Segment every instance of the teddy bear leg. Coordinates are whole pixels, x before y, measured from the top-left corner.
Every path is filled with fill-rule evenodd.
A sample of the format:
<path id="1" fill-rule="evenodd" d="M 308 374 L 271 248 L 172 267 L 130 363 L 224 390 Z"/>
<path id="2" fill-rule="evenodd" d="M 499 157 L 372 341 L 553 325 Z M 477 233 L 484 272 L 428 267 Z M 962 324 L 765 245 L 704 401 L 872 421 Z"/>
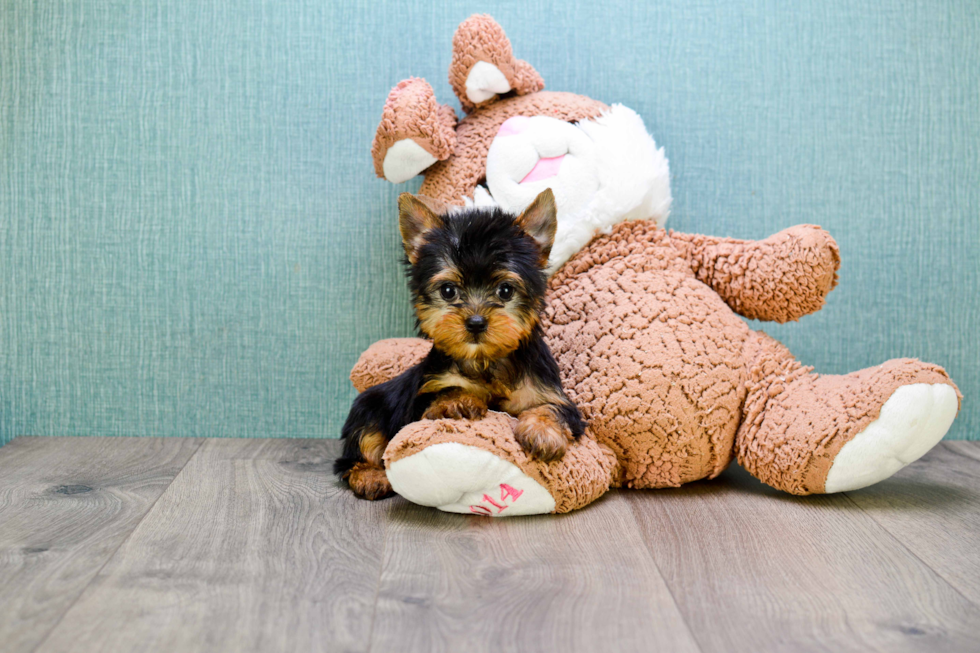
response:
<path id="1" fill-rule="evenodd" d="M 384 458 L 388 478 L 396 492 L 412 502 L 450 512 L 497 517 L 567 512 L 590 503 L 606 492 L 617 477 L 619 466 L 612 452 L 587 435 L 570 444 L 562 460 L 546 463 L 530 458 L 514 438 L 515 419 L 507 414 L 491 411 L 482 420 L 472 421 L 447 419 L 423 420 L 408 425 L 388 444 Z"/>
<path id="2" fill-rule="evenodd" d="M 942 367 L 910 359 L 893 359 L 878 366 L 842 375 L 819 375 L 799 363 L 783 345 L 761 332 L 754 334 L 747 346 L 747 394 L 743 409 L 743 419 L 736 436 L 736 452 L 739 463 L 753 475 L 775 488 L 799 495 L 853 490 L 877 483 L 922 456 L 944 436 L 958 412 L 960 394 Z"/>

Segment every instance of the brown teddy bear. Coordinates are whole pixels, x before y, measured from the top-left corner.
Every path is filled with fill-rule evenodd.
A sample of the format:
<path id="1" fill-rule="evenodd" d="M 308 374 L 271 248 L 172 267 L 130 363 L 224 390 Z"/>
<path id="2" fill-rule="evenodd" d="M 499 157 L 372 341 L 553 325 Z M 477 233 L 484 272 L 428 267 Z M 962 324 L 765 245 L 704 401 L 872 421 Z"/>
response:
<path id="1" fill-rule="evenodd" d="M 425 420 L 408 425 L 388 446 L 383 459 L 394 490 L 413 502 L 455 512 L 500 516 L 568 511 L 590 503 L 611 487 L 660 488 L 717 476 L 735 459 L 755 477 L 781 490 L 798 495 L 852 490 L 879 482 L 924 454 L 945 435 L 959 409 L 960 393 L 941 366 L 901 358 L 842 376 L 817 375 L 766 333 L 753 331 L 737 316 L 786 323 L 818 310 L 837 282 L 838 248 L 831 235 L 811 224 L 792 227 L 758 242 L 664 231 L 671 201 L 667 161 L 634 111 L 573 94 L 543 91 L 544 82 L 530 65 L 515 58 L 503 30 L 488 16 L 476 15 L 461 24 L 454 37 L 449 80 L 467 115 L 457 124 L 453 109 L 437 104 L 431 87 L 422 79 L 403 80 L 390 93 L 372 149 L 377 174 L 397 184 L 425 171 L 421 193 L 453 206 L 496 204 L 517 213 L 546 186 L 556 193 L 559 227 L 550 261 L 550 298 L 543 325 L 569 395 L 589 422 L 588 432 L 558 462 L 544 463 L 528 457 L 514 439 L 512 416 L 492 412 L 480 421 Z M 421 360 L 431 345 L 423 339 L 381 340 L 362 354 L 350 377 L 359 391 L 390 378 Z"/>

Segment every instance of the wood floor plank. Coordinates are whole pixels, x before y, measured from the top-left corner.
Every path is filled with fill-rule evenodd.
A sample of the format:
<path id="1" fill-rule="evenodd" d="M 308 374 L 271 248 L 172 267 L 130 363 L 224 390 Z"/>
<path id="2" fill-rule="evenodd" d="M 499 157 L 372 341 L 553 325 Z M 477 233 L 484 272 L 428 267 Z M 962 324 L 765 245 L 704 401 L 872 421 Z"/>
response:
<path id="1" fill-rule="evenodd" d="M 845 495 L 793 497 L 762 485 L 742 470 L 734 467 L 717 479 L 675 489 L 627 493 L 651 553 L 704 653 L 739 651 L 976 651 L 980 627 L 980 610 L 899 543 Z"/>
<path id="2" fill-rule="evenodd" d="M 177 438 L 71 438 L 41 437 L 15 439 L 0 450 L 0 636 L 4 652 L 32 651 L 61 618 L 201 445 L 201 440 Z"/>
<path id="3" fill-rule="evenodd" d="M 944 441 L 942 444 L 943 447 L 950 449 L 959 454 L 966 457 L 971 458 L 976 461 L 980 462 L 980 441 Z"/>
<path id="4" fill-rule="evenodd" d="M 362 502 L 340 487 L 329 469 L 340 443 L 326 440 L 209 440 L 201 449 L 38 650 L 43 651 L 366 651 L 384 544 L 385 515 L 392 502 Z"/>
<path id="5" fill-rule="evenodd" d="M 620 494 L 615 491 L 596 504 L 568 515 L 489 520 L 443 513 L 401 502 L 390 514 L 388 540 L 374 626 L 372 651 L 667 651 L 674 652 L 698 650 L 642 540 L 632 513 Z"/>
<path id="6" fill-rule="evenodd" d="M 918 557 L 975 604 L 980 606 L 980 442 L 946 442 L 937 446 L 918 462 L 907 467 L 890 479 L 865 489 L 848 493 L 849 498 Z"/>

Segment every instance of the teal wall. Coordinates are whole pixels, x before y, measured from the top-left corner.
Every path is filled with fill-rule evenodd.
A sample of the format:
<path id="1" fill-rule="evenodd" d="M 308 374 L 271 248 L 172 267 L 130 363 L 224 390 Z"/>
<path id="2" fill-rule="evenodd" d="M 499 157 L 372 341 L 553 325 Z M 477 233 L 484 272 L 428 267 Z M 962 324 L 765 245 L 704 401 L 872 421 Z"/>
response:
<path id="1" fill-rule="evenodd" d="M 898 356 L 915 356 L 945 365 L 966 396 L 952 438 L 980 438 L 980 4 L 976 0 L 691 2 L 687 0 L 474 3 L 443 0 L 388 3 L 317 0 L 3 0 L 0 8 L 0 442 L 20 434 L 335 437 L 353 394 L 346 374 L 361 350 L 378 338 L 411 334 L 412 321 L 399 269 L 394 203 L 399 188 L 374 178 L 368 150 L 387 90 L 407 75 L 426 76 L 442 100 L 458 107 L 446 80 L 452 31 L 469 13 L 491 11 L 551 89 L 579 92 L 637 109 L 672 162 L 675 202 L 670 226 L 679 230 L 757 239 L 795 223 L 818 222 L 836 237 L 842 252 L 841 282 L 823 311 L 794 324 L 769 329 L 804 361 L 827 373 L 845 372 Z"/>

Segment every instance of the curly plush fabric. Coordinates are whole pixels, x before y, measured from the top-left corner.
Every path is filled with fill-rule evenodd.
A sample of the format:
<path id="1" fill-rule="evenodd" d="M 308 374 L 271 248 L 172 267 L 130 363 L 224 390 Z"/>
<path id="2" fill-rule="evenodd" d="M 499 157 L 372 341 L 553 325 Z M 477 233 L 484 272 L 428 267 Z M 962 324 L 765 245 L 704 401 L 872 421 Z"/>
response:
<path id="1" fill-rule="evenodd" d="M 464 197 L 472 197 L 477 186 L 485 177 L 486 158 L 491 142 L 502 124 L 509 118 L 520 115 L 530 117 L 544 115 L 571 122 L 597 117 L 610 108 L 605 104 L 582 96 L 569 93 L 542 91 L 531 95 L 511 97 L 497 101 L 486 107 L 477 109 L 461 120 L 456 129 L 456 147 L 452 157 L 437 162 L 427 169 L 420 193 L 440 200 L 448 204 L 462 206 Z"/>
<path id="2" fill-rule="evenodd" d="M 475 15 L 462 22 L 453 36 L 453 55 L 449 70 L 449 82 L 458 98 L 464 111 L 468 113 L 478 106 L 482 106 L 493 102 L 496 96 L 475 104 L 467 94 L 466 83 L 471 70 L 476 63 L 483 61 L 495 66 L 507 80 L 512 90 L 518 95 L 524 95 L 542 90 L 545 86 L 542 77 L 526 62 L 514 58 L 511 44 L 504 31 L 489 15 Z"/>
<path id="3" fill-rule="evenodd" d="M 587 433 L 570 446 L 562 460 L 552 463 L 543 463 L 529 457 L 512 436 L 516 420 L 507 414 L 491 411 L 481 420 L 470 422 L 447 419 L 421 421 L 405 426 L 386 448 L 384 459 L 386 466 L 418 453 L 430 446 L 451 442 L 484 449 L 513 464 L 548 490 L 556 500 L 555 513 L 563 513 L 579 508 L 592 502 L 608 490 L 611 482 L 618 474 L 616 457 L 608 450 L 602 447 Z"/>
<path id="4" fill-rule="evenodd" d="M 639 221 L 619 224 L 609 236 L 599 238 L 551 279 L 552 296 L 546 315 L 549 344 L 559 364 L 567 392 L 583 412 L 597 440 L 615 452 L 623 467 L 623 485 L 639 488 L 670 487 L 720 473 L 730 462 L 743 398 L 741 351 L 750 330 L 712 290 L 696 279 L 681 252 L 675 248 L 668 233 L 649 222 Z"/>
<path id="5" fill-rule="evenodd" d="M 372 386 L 395 377 L 402 372 L 420 363 L 430 351 L 432 345 L 431 341 L 415 338 L 394 338 L 376 342 L 362 353 L 350 374 L 350 380 L 357 391 L 362 392 Z"/>
<path id="6" fill-rule="evenodd" d="M 436 159 L 441 160 L 448 158 L 456 147 L 456 116 L 452 108 L 447 105 L 439 105 L 431 87 L 424 79 L 412 77 L 399 83 L 389 93 L 371 149 L 376 175 L 381 178 L 385 178 L 384 163 L 386 152 L 397 142 L 403 139 L 411 139 Z"/>
<path id="7" fill-rule="evenodd" d="M 734 311 L 748 318 L 782 323 L 795 320 L 822 308 L 826 295 L 837 285 L 840 260 L 837 244 L 828 233 L 813 225 L 799 225 L 780 232 L 761 241 L 747 241 L 687 234 L 671 234 L 674 244 L 683 252 L 696 277 L 717 292 Z"/>

